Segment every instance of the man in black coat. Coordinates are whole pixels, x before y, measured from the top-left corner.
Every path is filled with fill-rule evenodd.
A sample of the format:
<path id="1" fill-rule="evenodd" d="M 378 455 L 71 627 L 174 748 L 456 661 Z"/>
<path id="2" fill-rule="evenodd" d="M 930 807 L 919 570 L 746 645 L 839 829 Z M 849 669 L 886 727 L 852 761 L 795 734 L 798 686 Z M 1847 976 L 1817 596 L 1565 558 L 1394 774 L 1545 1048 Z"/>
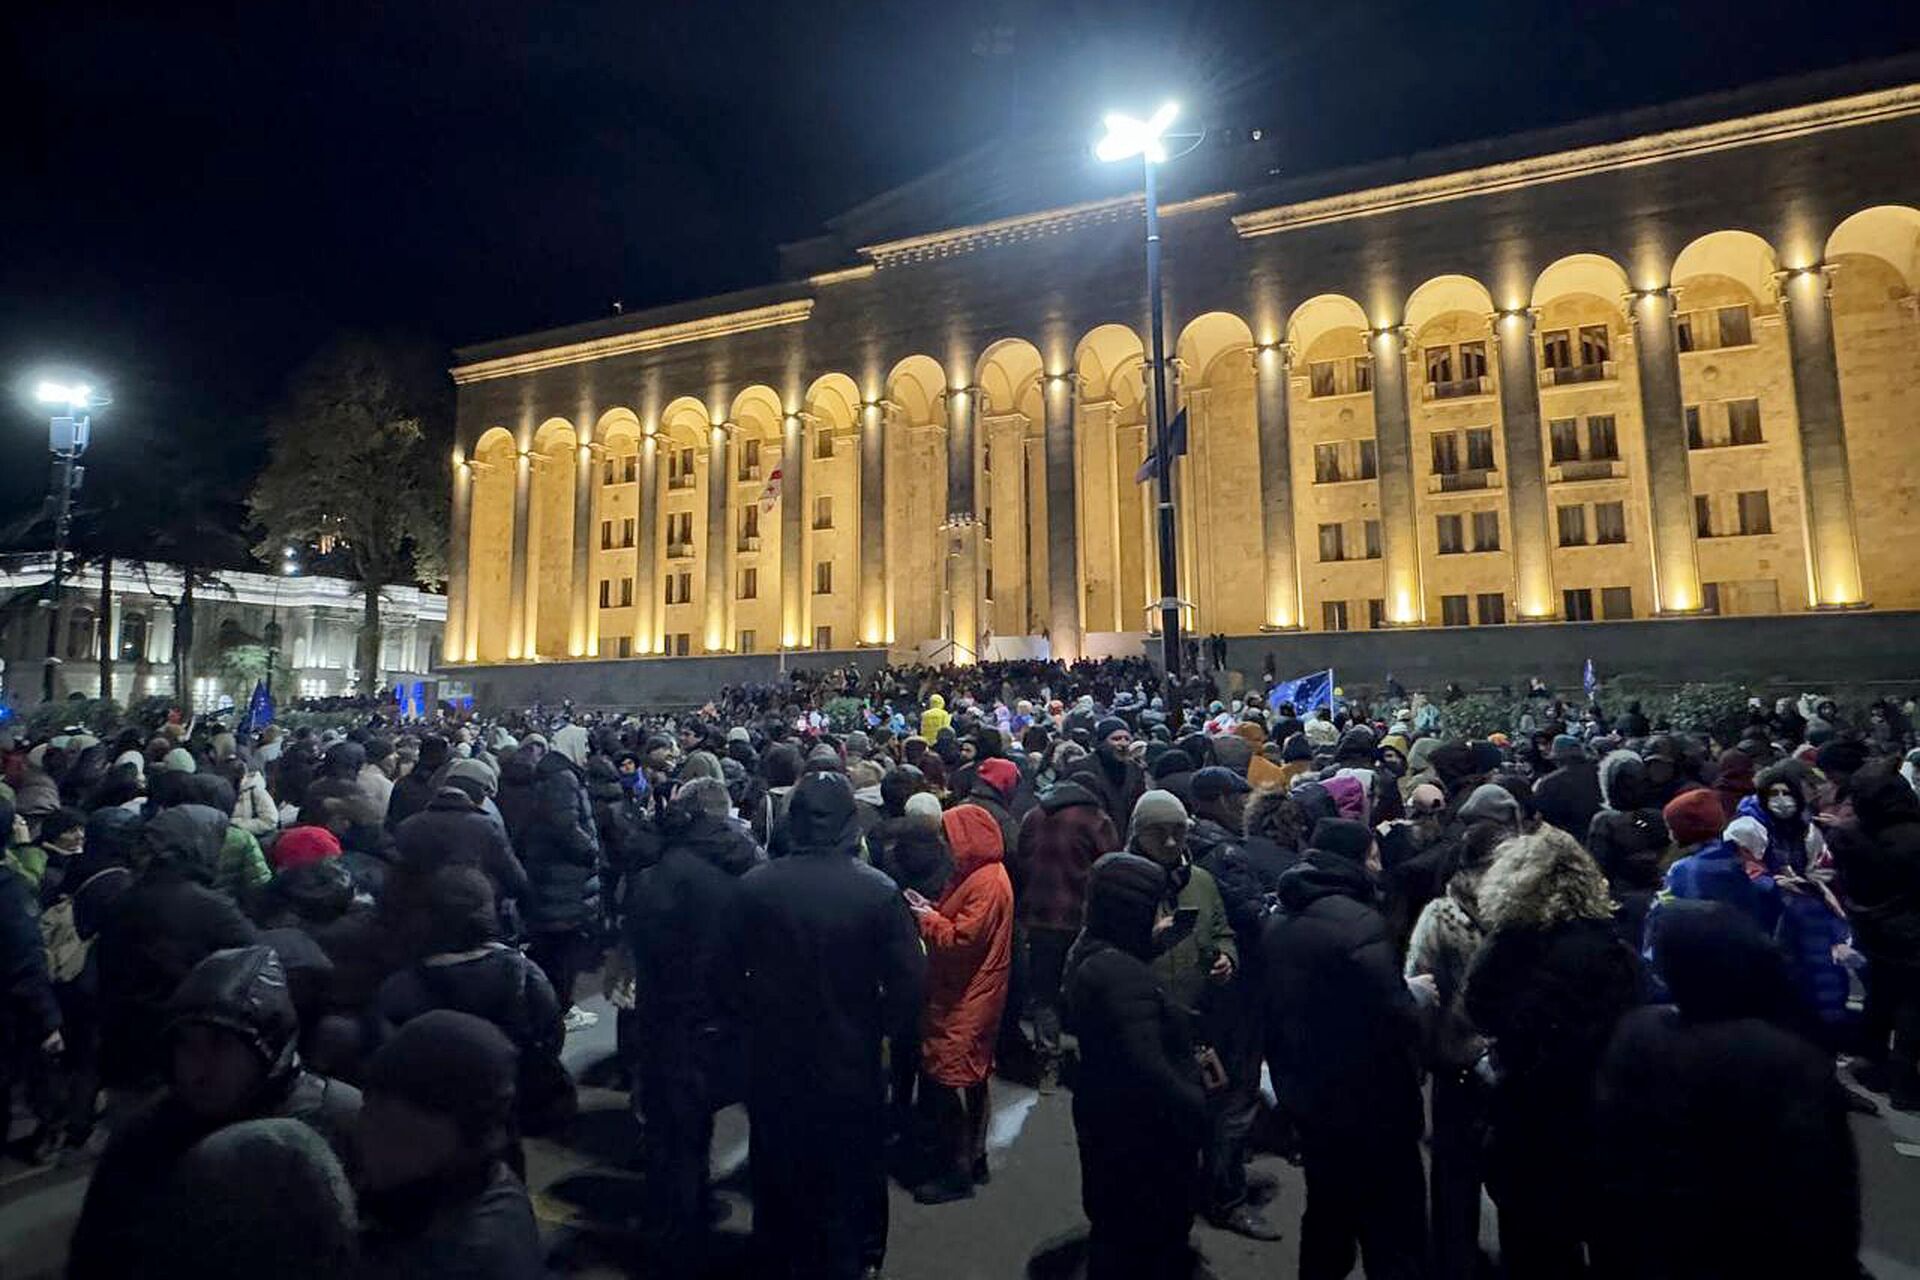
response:
<path id="1" fill-rule="evenodd" d="M 1075 768 L 1072 777 L 1097 795 L 1117 831 L 1126 831 L 1130 825 L 1134 805 L 1146 789 L 1145 778 L 1139 766 L 1128 757 L 1133 736 L 1125 721 L 1114 715 L 1097 721 L 1094 731 L 1094 751 L 1090 758 Z"/>
<path id="2" fill-rule="evenodd" d="M 451 759 L 450 747 L 446 738 L 436 734 L 431 734 L 422 739 L 414 766 L 407 774 L 395 782 L 388 803 L 384 824 L 388 831 L 395 831 L 402 821 L 427 807 L 436 792 L 435 776 Z"/>
<path id="3" fill-rule="evenodd" d="M 1541 818 L 1580 840 L 1586 839 L 1594 816 L 1601 808 L 1598 763 L 1588 758 L 1578 738 L 1563 734 L 1553 738 L 1549 755 L 1555 767 L 1534 785 L 1533 796 L 1535 807 Z"/>
<path id="4" fill-rule="evenodd" d="M 1857 823 L 1831 831 L 1833 853 L 1859 949 L 1868 958 L 1867 1004 L 1862 1032 L 1867 1082 L 1887 1085 L 1895 1109 L 1920 1112 L 1920 990 L 1920 799 L 1890 762 L 1861 769 L 1850 781 L 1850 797 Z"/>
<path id="5" fill-rule="evenodd" d="M 1080 1160 L 1083 1208 L 1090 1222 L 1087 1280 L 1182 1275 L 1192 1271 L 1188 1243 L 1193 1214 L 1191 1193 L 1208 1131 L 1207 1106 L 1192 1053 L 1192 1029 L 1187 1015 L 1171 1000 L 1152 967 L 1156 923 L 1162 919 L 1170 886 L 1163 868 L 1139 855 L 1119 852 L 1104 855 L 1093 865 L 1087 888 L 1085 927 L 1067 959 L 1063 991 L 1067 1024 L 1080 1040 L 1081 1066 L 1072 1104 Z"/>
<path id="6" fill-rule="evenodd" d="M 529 953 L 546 973 L 563 1008 L 568 1010 L 569 1030 L 590 1024 L 598 1019 L 573 1006 L 574 989 L 578 975 L 589 966 L 593 931 L 599 924 L 600 841 L 583 773 L 563 753 L 545 752 L 535 767 L 530 806 L 517 832 L 508 822 L 530 882 L 522 913 L 529 936 Z"/>
<path id="7" fill-rule="evenodd" d="M 698 779 L 681 784 L 663 819 L 663 846 L 657 863 L 640 872 L 629 895 L 625 927 L 636 962 L 638 1086 L 645 1121 L 646 1190 L 656 1266 L 661 1275 L 700 1275 L 708 1218 L 708 1176 L 713 1110 L 738 1099 L 736 1076 L 743 1047 L 736 1011 L 723 1006 L 722 999 L 738 990 L 727 968 L 738 956 L 739 880 L 762 858 L 745 825 L 728 817 L 730 794 L 719 779 Z"/>
<path id="8" fill-rule="evenodd" d="M 396 863 L 388 877 L 385 897 L 410 906 L 422 893 L 426 883 L 443 866 L 466 865 L 482 871 L 491 882 L 504 925 L 517 921 L 530 889 L 527 873 L 501 828 L 481 808 L 486 792 L 477 780 L 456 776 L 436 792 L 424 809 L 403 821 L 395 831 Z M 505 927 L 502 936 L 513 937 L 518 929 Z"/>
<path id="9" fill-rule="evenodd" d="M 750 1039 L 748 1096 L 756 1239 L 763 1276 L 850 1280 L 884 1259 L 887 1210 L 883 1149 L 885 1122 L 881 1040 L 915 1038 L 925 979 L 926 957 L 904 899 L 886 876 L 856 859 L 861 831 L 851 785 L 840 772 L 806 774 L 792 791 L 786 814 L 788 856 L 756 868 L 741 881 L 738 967 Z"/>
<path id="10" fill-rule="evenodd" d="M 1298 1271 L 1303 1280 L 1342 1280 L 1352 1268 L 1357 1244 L 1370 1280 L 1395 1280 L 1424 1274 L 1426 1244 L 1424 1179 L 1419 1150 L 1423 1119 L 1416 1062 L 1419 1018 L 1375 895 L 1380 858 L 1370 830 L 1358 822 L 1327 818 L 1316 826 L 1304 861 L 1281 878 L 1278 894 L 1281 913 L 1269 923 L 1262 941 L 1268 1057 L 1279 1099 L 1301 1131 L 1307 1189 Z"/>

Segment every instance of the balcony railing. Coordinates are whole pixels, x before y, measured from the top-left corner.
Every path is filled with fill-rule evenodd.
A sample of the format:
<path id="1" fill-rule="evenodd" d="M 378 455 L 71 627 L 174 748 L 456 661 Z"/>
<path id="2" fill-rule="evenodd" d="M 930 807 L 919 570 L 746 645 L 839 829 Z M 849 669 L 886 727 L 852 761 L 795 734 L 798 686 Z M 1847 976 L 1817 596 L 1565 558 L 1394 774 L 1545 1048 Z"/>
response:
<path id="1" fill-rule="evenodd" d="M 694 551 L 692 542 L 670 542 L 667 547 L 667 558 L 672 559 L 689 559 L 693 557 Z"/>
<path id="2" fill-rule="evenodd" d="M 738 542 L 738 550 L 742 552 L 757 552 L 761 546 L 761 540 L 759 536 L 742 536 Z"/>
<path id="3" fill-rule="evenodd" d="M 1613 380 L 1616 376 L 1615 363 L 1610 361 L 1546 368 L 1543 372 L 1544 379 L 1549 385 L 1560 386 Z"/>
<path id="4" fill-rule="evenodd" d="M 1625 463 L 1619 459 L 1599 459 L 1591 460 L 1572 459 L 1551 465 L 1548 479 L 1553 483 L 1566 483 L 1624 478 L 1626 474 Z"/>
<path id="5" fill-rule="evenodd" d="M 1484 375 L 1477 377 L 1426 383 L 1424 389 L 1424 398 L 1429 400 L 1463 398 L 1493 394 L 1491 378 Z"/>
<path id="6" fill-rule="evenodd" d="M 695 476 L 691 473 L 669 476 L 668 485 L 669 490 L 681 490 L 692 489 L 695 485 Z"/>
<path id="7" fill-rule="evenodd" d="M 1429 475 L 1429 493 L 1452 493 L 1501 488 L 1500 474 L 1496 468 L 1481 468 Z"/>
<path id="8" fill-rule="evenodd" d="M 738 471 L 738 482 L 754 482 L 762 480 L 762 464 L 755 463 L 741 466 Z"/>

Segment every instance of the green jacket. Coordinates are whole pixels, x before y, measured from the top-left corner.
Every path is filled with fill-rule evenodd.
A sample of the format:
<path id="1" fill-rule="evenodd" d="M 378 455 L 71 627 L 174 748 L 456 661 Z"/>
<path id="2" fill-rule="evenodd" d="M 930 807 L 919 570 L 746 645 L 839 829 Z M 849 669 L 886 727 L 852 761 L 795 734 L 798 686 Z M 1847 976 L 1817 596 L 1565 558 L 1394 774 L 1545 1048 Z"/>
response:
<path id="1" fill-rule="evenodd" d="M 41 885 L 50 856 L 45 847 L 37 844 L 16 845 L 6 850 L 5 861 L 16 870 L 37 894 Z"/>
<path id="2" fill-rule="evenodd" d="M 1154 959 L 1151 966 L 1167 986 L 1170 997 L 1183 1008 L 1197 1012 L 1202 1008 L 1209 983 L 1208 973 L 1216 956 L 1226 954 L 1238 968 L 1239 959 L 1235 937 L 1214 877 L 1202 867 L 1190 867 L 1191 876 L 1177 898 L 1176 908 L 1194 908 L 1199 912 L 1193 932 Z"/>
<path id="3" fill-rule="evenodd" d="M 220 854 L 219 868 L 215 887 L 239 901 L 244 901 L 251 891 L 272 880 L 272 872 L 255 837 L 240 826 L 229 824 Z"/>

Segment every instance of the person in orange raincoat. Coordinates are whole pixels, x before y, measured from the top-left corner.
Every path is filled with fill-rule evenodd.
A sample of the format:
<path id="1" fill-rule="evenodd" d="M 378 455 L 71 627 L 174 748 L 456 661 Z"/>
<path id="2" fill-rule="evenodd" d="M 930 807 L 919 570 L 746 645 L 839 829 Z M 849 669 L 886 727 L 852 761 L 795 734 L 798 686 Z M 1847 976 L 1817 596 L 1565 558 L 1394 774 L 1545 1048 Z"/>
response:
<path id="1" fill-rule="evenodd" d="M 906 897 L 917 918 L 929 959 L 921 1048 L 924 1095 L 938 1116 L 938 1132 L 947 1144 L 938 1155 L 946 1167 L 913 1193 L 921 1203 L 943 1203 L 972 1196 L 974 1186 L 988 1179 L 985 1149 L 993 1052 L 1009 985 L 1014 915 L 1013 890 L 1005 868 L 1002 831 L 992 815 L 977 805 L 961 804 L 942 815 L 943 833 L 953 855 L 954 871 L 937 904 L 908 889 Z"/>

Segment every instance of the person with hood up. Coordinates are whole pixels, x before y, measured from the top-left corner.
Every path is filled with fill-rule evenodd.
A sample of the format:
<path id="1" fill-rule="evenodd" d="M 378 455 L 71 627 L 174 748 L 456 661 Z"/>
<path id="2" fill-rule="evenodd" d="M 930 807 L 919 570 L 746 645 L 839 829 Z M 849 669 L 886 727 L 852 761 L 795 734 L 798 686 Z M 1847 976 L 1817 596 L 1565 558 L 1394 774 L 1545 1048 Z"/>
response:
<path id="1" fill-rule="evenodd" d="M 498 758 L 498 770 L 493 796 L 507 833 L 514 842 L 517 850 L 520 846 L 521 832 L 529 820 L 534 807 L 535 771 L 545 752 L 545 740 L 537 734 L 529 734 L 521 744 L 508 755 Z"/>
<path id="2" fill-rule="evenodd" d="M 394 783 L 384 818 L 384 825 L 388 831 L 396 831 L 403 821 L 426 808 L 431 802 L 439 786 L 445 784 L 437 777 L 452 759 L 451 747 L 447 738 L 438 734 L 429 734 L 421 740 L 414 768 Z"/>
<path id="3" fill-rule="evenodd" d="M 1146 789 L 1145 780 L 1139 765 L 1130 758 L 1133 738 L 1127 723 L 1114 715 L 1098 720 L 1094 728 L 1093 755 L 1074 767 L 1071 777 L 1098 796 L 1116 830 L 1126 830 L 1137 802 Z"/>
<path id="4" fill-rule="evenodd" d="M 278 807 L 271 794 L 257 754 L 247 751 L 238 758 L 234 770 L 228 777 L 235 787 L 237 796 L 233 817 L 234 824 L 258 840 L 264 839 L 277 831 L 280 825 Z"/>
<path id="5" fill-rule="evenodd" d="M 1599 1070 L 1596 1110 L 1600 1199 L 1595 1253 L 1614 1275 L 1642 1280 L 1740 1280 L 1754 1276 L 1860 1276 L 1860 1184 L 1847 1104 L 1829 1056 L 1797 1036 L 1795 1001 L 1776 947 L 1741 914 L 1716 903 L 1681 902 L 1661 914 L 1652 941 L 1654 963 L 1674 1005 L 1635 1009 L 1622 1019 Z M 1793 1187 L 1794 1229 L 1762 1230 L 1752 1220 L 1755 1188 Z"/>
<path id="6" fill-rule="evenodd" d="M 1602 756 L 1598 769 L 1602 808 L 1595 815 L 1587 831 L 1586 847 L 1607 878 L 1610 892 L 1618 904 L 1616 927 L 1617 934 L 1638 953 L 1644 944 L 1645 921 L 1664 882 L 1663 860 L 1672 842 L 1661 808 L 1650 803 L 1643 762 L 1636 753 L 1622 749 Z"/>
<path id="7" fill-rule="evenodd" d="M 1548 752 L 1553 768 L 1535 783 L 1533 791 L 1535 807 L 1543 820 L 1579 839 L 1584 839 L 1601 807 L 1598 764 L 1589 758 L 1580 739 L 1561 733 L 1552 739 Z"/>
<path id="8" fill-rule="evenodd" d="M 214 951 L 187 973 L 165 1006 L 156 1047 L 168 1056 L 167 1088 L 115 1127 L 92 1177 L 71 1244 L 68 1275 L 78 1280 L 111 1280 L 137 1273 L 144 1259 L 164 1250 L 179 1224 L 166 1214 L 168 1176 L 190 1147 L 208 1134 L 240 1120 L 280 1117 L 301 1121 L 319 1133 L 345 1162 L 352 1165 L 352 1128 L 362 1103 L 357 1089 L 305 1070 L 298 1056 L 299 1023 L 279 956 L 265 945 Z"/>
<path id="9" fill-rule="evenodd" d="M 1896 1110 L 1920 1112 L 1920 800 L 1890 762 L 1879 762 L 1857 772 L 1850 785 L 1853 825 L 1831 828 L 1831 847 L 1858 948 L 1867 957 L 1867 999 L 1862 1028 L 1862 1064 L 1855 1068 L 1855 1078 L 1871 1089 L 1886 1089 Z"/>
<path id="10" fill-rule="evenodd" d="M 1756 786 L 1755 766 L 1753 758 L 1745 752 L 1736 749 L 1723 752 L 1719 758 L 1712 788 L 1721 801 L 1724 821 L 1731 822 L 1737 815 L 1740 802 L 1755 793 Z"/>
<path id="11" fill-rule="evenodd" d="M 257 940 L 255 928 L 230 897 L 213 888 L 229 816 L 206 806 L 185 803 L 156 814 L 140 831 L 136 879 L 113 903 L 102 922 L 95 949 L 102 1012 L 102 1082 L 112 1089 L 138 1089 L 162 1075 L 161 1044 L 167 1001 L 190 969 L 216 950 L 249 946 Z"/>
<path id="12" fill-rule="evenodd" d="M 601 848 L 591 803 L 581 769 L 558 750 L 542 753 L 535 768 L 528 810 L 514 838 L 530 883 L 523 907 L 531 955 L 547 975 L 565 1012 L 569 1032 L 593 1025 L 599 1017 L 574 1005 L 574 990 L 580 973 L 592 966 L 593 930 L 599 925 Z"/>
<path id="13" fill-rule="evenodd" d="M 523 1280 L 545 1274 L 545 1255 L 528 1193 L 506 1160 L 513 1146 L 516 1071 L 514 1046 L 497 1027 L 472 1015 L 442 1008 L 412 1020 L 383 1045 L 368 1064 L 357 1146 L 361 1167 L 359 1206 L 363 1222 L 360 1280 Z"/>
<path id="14" fill-rule="evenodd" d="M 1487 1183 L 1499 1211 L 1501 1262 L 1513 1280 L 1586 1276 L 1583 1248 L 1595 1230 L 1592 1158 L 1597 1139 L 1591 1102 L 1599 1059 L 1622 1014 L 1638 1000 L 1641 978 L 1636 952 L 1617 936 L 1606 881 L 1590 856 L 1564 832 L 1548 827 L 1506 841 L 1480 883 L 1479 901 L 1487 934 L 1468 972 L 1465 1009 L 1474 1026 L 1491 1041 L 1491 1060 L 1498 1076 L 1490 1102 L 1491 1129 L 1486 1154 Z"/>
<path id="15" fill-rule="evenodd" d="M 981 760 L 973 767 L 971 788 L 959 803 L 971 804 L 984 810 L 992 817 L 1002 833 L 1002 849 L 1012 849 L 1018 840 L 1019 818 L 1013 813 L 1013 802 L 1022 785 L 1018 767 L 1010 760 L 997 756 Z"/>
<path id="16" fill-rule="evenodd" d="M 1052 1091 L 1058 1080 L 1062 1004 L 1061 981 L 1068 952 L 1083 923 L 1088 875 L 1097 858 L 1120 847 L 1121 839 L 1098 794 L 1071 776 L 1042 791 L 1035 807 L 1023 818 L 1009 864 L 1020 928 L 1027 949 L 1034 1029 L 1042 1092 Z"/>
<path id="17" fill-rule="evenodd" d="M 1270 899 L 1276 893 L 1281 876 L 1299 862 L 1309 841 L 1311 824 L 1299 803 L 1285 788 L 1276 786 L 1256 786 L 1247 799 L 1244 814 L 1245 833 L 1241 848 L 1264 896 Z"/>
<path id="18" fill-rule="evenodd" d="M 742 880 L 738 959 L 749 1038 L 747 1101 L 751 1127 L 754 1229 L 762 1276 L 849 1280 L 884 1261 L 887 1214 L 881 1041 L 916 1039 L 927 962 L 912 915 L 891 880 L 856 857 L 862 840 L 851 787 L 843 773 L 809 773 L 794 787 L 785 818 L 790 855 L 758 867 Z"/>
<path id="19" fill-rule="evenodd" d="M 929 695 L 927 708 L 921 714 L 919 728 L 919 736 L 930 743 L 936 740 L 941 732 L 949 728 L 952 722 L 952 716 L 946 709 L 946 704 L 943 695 L 936 693 Z"/>
<path id="20" fill-rule="evenodd" d="M 1095 861 L 1087 881 L 1084 928 L 1065 963 L 1064 995 L 1067 1023 L 1080 1040 L 1081 1068 L 1071 1105 L 1080 1160 L 1082 1206 L 1091 1225 L 1086 1274 L 1089 1280 L 1179 1276 L 1191 1271 L 1192 1188 L 1208 1128 L 1205 1098 L 1192 1052 L 1193 1031 L 1186 1013 L 1172 1000 L 1152 966 L 1158 932 L 1170 922 L 1166 874 L 1155 861 L 1115 851 Z"/>
<path id="21" fill-rule="evenodd" d="M 1804 875 L 1824 852 L 1825 841 L 1814 819 L 1813 788 L 1805 766 L 1796 761 L 1786 761 L 1759 772 L 1752 780 L 1752 793 L 1741 797 L 1736 806 L 1735 815 L 1753 818 L 1767 831 L 1768 839 L 1766 862 L 1774 870 L 1788 869 Z"/>
<path id="22" fill-rule="evenodd" d="M 724 1003 L 737 987 L 730 968 L 739 952 L 741 878 L 761 861 L 760 852 L 744 824 L 728 817 L 729 797 L 723 782 L 703 778 L 681 785 L 664 813 L 660 860 L 638 874 L 629 897 L 625 929 L 636 967 L 636 1097 L 645 1117 L 646 1217 L 662 1274 L 699 1275 L 709 1214 L 708 1176 L 713 1112 L 739 1098 L 738 1059 L 743 1051 L 737 1014 Z"/>
<path id="23" fill-rule="evenodd" d="M 935 1154 L 947 1164 L 913 1193 L 922 1204 L 939 1204 L 971 1196 L 975 1185 L 989 1180 L 985 1146 L 990 1111 L 989 1086 L 995 1045 L 1008 993 L 1013 947 L 1014 895 L 1005 867 L 999 823 L 979 805 L 961 804 L 943 815 L 943 828 L 955 865 L 952 879 L 936 903 L 909 889 L 905 895 L 927 950 L 926 1004 L 919 1037 L 924 1097 L 932 1104 L 946 1149 Z"/>

